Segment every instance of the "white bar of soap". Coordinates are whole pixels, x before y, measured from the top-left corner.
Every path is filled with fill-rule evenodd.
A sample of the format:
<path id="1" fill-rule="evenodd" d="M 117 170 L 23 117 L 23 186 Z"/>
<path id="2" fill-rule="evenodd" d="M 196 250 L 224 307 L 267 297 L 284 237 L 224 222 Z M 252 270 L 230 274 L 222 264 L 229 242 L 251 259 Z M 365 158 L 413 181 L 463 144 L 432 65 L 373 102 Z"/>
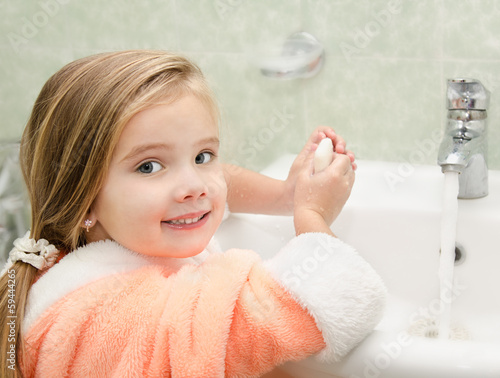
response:
<path id="1" fill-rule="evenodd" d="M 315 151 L 314 162 L 314 172 L 316 173 L 321 171 L 325 169 L 332 162 L 334 154 L 332 139 L 328 138 L 324 138 L 319 144 L 317 150 Z"/>

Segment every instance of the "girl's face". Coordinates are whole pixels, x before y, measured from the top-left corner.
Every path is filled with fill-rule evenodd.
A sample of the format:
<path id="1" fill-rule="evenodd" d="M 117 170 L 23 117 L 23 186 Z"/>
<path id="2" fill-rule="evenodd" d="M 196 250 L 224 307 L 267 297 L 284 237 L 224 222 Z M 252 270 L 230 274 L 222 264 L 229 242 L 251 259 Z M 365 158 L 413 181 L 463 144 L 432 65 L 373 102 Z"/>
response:
<path id="1" fill-rule="evenodd" d="M 89 234 L 89 241 L 111 239 L 131 250 L 150 256 L 189 257 L 198 254 L 206 247 L 221 222 L 224 212 L 227 189 L 221 165 L 218 159 L 219 142 L 217 124 L 204 104 L 195 95 L 186 95 L 173 103 L 155 106 L 140 112 L 133 117 L 124 128 L 112 157 L 106 180 L 91 209 L 90 218 L 95 224 Z"/>

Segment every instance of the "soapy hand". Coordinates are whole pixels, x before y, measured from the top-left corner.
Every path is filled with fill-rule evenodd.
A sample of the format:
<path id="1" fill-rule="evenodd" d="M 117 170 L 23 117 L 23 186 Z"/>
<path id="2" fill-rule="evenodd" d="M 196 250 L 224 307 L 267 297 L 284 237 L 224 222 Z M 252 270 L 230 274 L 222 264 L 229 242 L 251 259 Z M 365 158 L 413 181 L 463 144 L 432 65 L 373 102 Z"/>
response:
<path id="1" fill-rule="evenodd" d="M 312 146 L 317 145 L 325 138 L 330 138 L 332 142 L 335 153 L 342 154 L 348 156 L 351 162 L 353 170 L 356 170 L 357 166 L 355 162 L 355 156 L 353 152 L 346 149 L 346 142 L 340 135 L 336 134 L 332 128 L 325 126 L 319 126 L 314 130 L 306 144 L 295 160 L 290 170 L 289 178 L 297 174 L 305 159 L 312 147 Z"/>
<path id="2" fill-rule="evenodd" d="M 331 233 L 329 227 L 336 218 L 342 209 L 350 194 L 354 180 L 354 169 L 351 158 L 346 154 L 334 153 L 333 160 L 324 170 L 317 172 L 314 171 L 314 158 L 317 147 L 317 144 L 313 144 L 303 162 L 303 164 L 297 178 L 294 195 L 294 218 L 296 233 L 299 234 L 306 232 L 324 232 Z"/>
<path id="3" fill-rule="evenodd" d="M 335 149 L 335 154 L 343 157 L 351 168 L 355 170 L 354 154 L 346 149 L 345 141 L 329 127 L 321 126 L 314 131 L 303 149 L 292 164 L 288 177 L 285 181 L 274 179 L 240 167 L 224 164 L 224 173 L 228 190 L 227 201 L 231 212 L 239 212 L 280 215 L 290 215 L 294 214 L 295 191 L 298 178 L 303 169 L 307 165 L 306 161 L 313 150 L 317 148 L 321 141 L 327 138 L 331 140 L 330 149 Z M 329 165 L 333 159 L 327 158 Z M 329 188 L 332 192 L 336 189 Z"/>
<path id="4" fill-rule="evenodd" d="M 336 133 L 332 128 L 325 126 L 318 126 L 313 132 L 302 150 L 294 161 L 289 172 L 288 178 L 286 179 L 285 184 L 284 197 L 289 204 L 290 214 L 292 210 L 294 200 L 295 188 L 298 175 L 302 168 L 306 159 L 312 148 L 317 148 L 317 147 L 323 139 L 328 138 L 332 141 L 334 151 L 338 154 L 342 154 L 348 157 L 351 163 L 352 169 L 356 170 L 357 166 L 356 166 L 354 153 L 346 149 L 346 143 L 344 139 Z"/>

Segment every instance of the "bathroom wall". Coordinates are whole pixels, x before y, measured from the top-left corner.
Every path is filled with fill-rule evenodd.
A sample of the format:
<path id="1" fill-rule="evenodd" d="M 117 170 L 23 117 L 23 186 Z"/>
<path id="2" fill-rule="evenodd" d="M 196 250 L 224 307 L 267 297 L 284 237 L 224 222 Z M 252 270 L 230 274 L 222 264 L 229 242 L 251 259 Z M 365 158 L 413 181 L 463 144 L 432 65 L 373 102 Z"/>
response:
<path id="1" fill-rule="evenodd" d="M 50 74 L 69 61 L 97 52 L 133 48 L 173 49 L 190 57 L 201 66 L 217 94 L 223 114 L 221 129 L 226 160 L 258 170 L 284 151 L 297 153 L 314 127 L 321 124 L 332 126 L 344 137 L 358 158 L 397 161 L 402 168 L 421 163 L 435 164 L 440 132 L 444 128 L 446 79 L 458 76 L 478 78 L 492 93 L 489 117 L 490 169 L 500 169 L 500 24 L 500 0 L 150 0 L 146 1 L 120 0 L 22 0 L 0 0 L 0 131 L 2 140 L 15 140 L 19 138 L 36 95 Z M 250 61 L 251 53 L 257 46 L 284 39 L 300 29 L 313 34 L 324 44 L 326 55 L 325 65 L 319 75 L 309 80 L 277 81 L 263 77 Z"/>

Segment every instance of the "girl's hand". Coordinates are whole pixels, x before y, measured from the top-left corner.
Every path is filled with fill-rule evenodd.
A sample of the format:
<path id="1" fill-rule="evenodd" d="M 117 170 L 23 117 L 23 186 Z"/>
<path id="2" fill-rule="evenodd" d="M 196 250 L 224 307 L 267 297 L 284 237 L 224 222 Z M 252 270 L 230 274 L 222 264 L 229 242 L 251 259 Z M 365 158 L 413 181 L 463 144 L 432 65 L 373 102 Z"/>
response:
<path id="1" fill-rule="evenodd" d="M 353 171 L 357 168 L 355 161 L 355 157 L 353 152 L 346 149 L 346 143 L 342 137 L 336 134 L 332 128 L 325 126 L 319 126 L 314 130 L 306 144 L 294 161 L 292 165 L 284 185 L 284 197 L 290 205 L 288 207 L 292 213 L 292 207 L 294 200 L 295 187 L 298 175 L 302 168 L 305 160 L 313 147 L 318 145 L 322 139 L 327 137 L 331 139 L 336 153 L 345 155 L 349 158 Z"/>
<path id="2" fill-rule="evenodd" d="M 320 172 L 315 173 L 313 166 L 314 155 L 317 145 L 313 144 L 310 150 L 304 159 L 302 167 L 297 176 L 294 195 L 294 222 L 297 235 L 307 232 L 324 232 L 332 234 L 329 227 L 339 214 L 348 198 L 350 194 L 355 177 L 353 165 L 351 159 L 347 154 L 335 153 L 333 161 L 327 168 Z"/>

